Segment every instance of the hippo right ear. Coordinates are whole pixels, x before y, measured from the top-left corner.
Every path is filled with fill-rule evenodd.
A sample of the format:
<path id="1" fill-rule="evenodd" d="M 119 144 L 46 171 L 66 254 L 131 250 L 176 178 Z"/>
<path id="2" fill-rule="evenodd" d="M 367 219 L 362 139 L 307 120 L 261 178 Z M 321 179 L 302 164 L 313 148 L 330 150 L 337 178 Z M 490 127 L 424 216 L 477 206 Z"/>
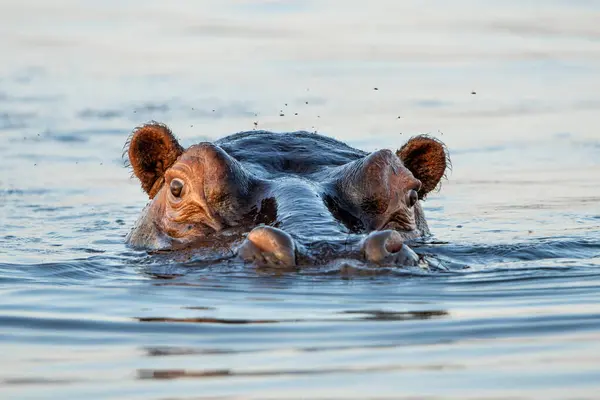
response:
<path id="1" fill-rule="evenodd" d="M 140 180 L 142 187 L 149 196 L 152 199 L 160 189 L 164 181 L 164 174 L 166 170 L 170 168 L 184 151 L 170 130 L 166 125 L 155 122 L 152 122 L 136 128 L 132 133 L 126 144 L 130 164 L 136 177 Z"/>
<path id="2" fill-rule="evenodd" d="M 446 146 L 440 141 L 426 135 L 420 135 L 410 139 L 396 154 L 401 159 L 403 163 L 413 174 L 418 179 L 422 182 L 422 186 L 418 193 L 420 199 L 424 199 L 428 193 L 436 188 L 445 175 L 447 168 L 451 168 L 451 164 L 448 152 Z"/>

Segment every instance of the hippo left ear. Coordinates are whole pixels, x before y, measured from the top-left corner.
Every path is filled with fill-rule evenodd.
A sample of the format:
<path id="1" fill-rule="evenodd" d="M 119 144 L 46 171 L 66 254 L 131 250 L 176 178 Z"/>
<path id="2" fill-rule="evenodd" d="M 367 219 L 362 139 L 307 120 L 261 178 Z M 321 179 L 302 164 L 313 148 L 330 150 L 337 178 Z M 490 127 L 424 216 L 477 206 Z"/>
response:
<path id="1" fill-rule="evenodd" d="M 422 186 L 418 193 L 420 199 L 424 199 L 426 195 L 437 187 L 445 173 L 447 168 L 450 168 L 450 159 L 445 145 L 440 141 L 425 135 L 421 135 L 412 138 L 400 149 L 396 153 L 403 163 L 413 174 L 418 179 L 422 182 Z"/>
<path id="2" fill-rule="evenodd" d="M 129 161 L 135 175 L 138 177 L 145 192 L 152 198 L 158 193 L 164 181 L 164 172 L 171 167 L 184 150 L 167 126 L 156 122 L 151 122 L 135 129 L 126 144 Z"/>

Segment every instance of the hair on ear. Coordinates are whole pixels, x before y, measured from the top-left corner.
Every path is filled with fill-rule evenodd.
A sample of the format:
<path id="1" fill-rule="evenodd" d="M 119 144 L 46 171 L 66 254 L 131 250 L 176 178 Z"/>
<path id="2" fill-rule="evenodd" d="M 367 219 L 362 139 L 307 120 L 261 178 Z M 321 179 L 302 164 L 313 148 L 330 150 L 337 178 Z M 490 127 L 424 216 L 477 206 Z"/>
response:
<path id="1" fill-rule="evenodd" d="M 403 163 L 413 174 L 418 179 L 422 182 L 422 187 L 418 193 L 420 199 L 424 199 L 428 193 L 434 190 L 440 183 L 442 178 L 446 176 L 447 170 L 451 169 L 451 162 L 448 151 L 444 143 L 439 140 L 427 135 L 420 135 L 412 138 L 400 149 L 396 153 Z"/>
<path id="2" fill-rule="evenodd" d="M 124 156 L 126 152 L 128 156 L 128 164 L 132 169 L 134 174 L 139 180 L 144 191 L 148 194 L 152 199 L 160 189 L 164 181 L 164 174 L 166 170 L 172 166 L 184 150 L 167 126 L 158 122 L 152 121 L 151 122 L 135 128 L 126 142 L 124 149 Z"/>

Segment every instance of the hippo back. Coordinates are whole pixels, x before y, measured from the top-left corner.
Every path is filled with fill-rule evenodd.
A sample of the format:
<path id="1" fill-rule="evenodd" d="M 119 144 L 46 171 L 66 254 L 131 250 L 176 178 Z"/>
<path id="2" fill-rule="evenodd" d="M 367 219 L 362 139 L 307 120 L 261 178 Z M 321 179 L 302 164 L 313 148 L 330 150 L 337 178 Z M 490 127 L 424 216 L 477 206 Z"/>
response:
<path id="1" fill-rule="evenodd" d="M 290 174 L 297 175 L 310 175 L 331 167 L 343 165 L 363 157 L 369 153 L 351 147 L 337 140 L 314 133 L 303 131 L 284 133 L 277 133 L 265 131 L 251 131 L 236 133 L 214 142 L 230 155 L 255 172 L 260 172 L 272 177 Z"/>

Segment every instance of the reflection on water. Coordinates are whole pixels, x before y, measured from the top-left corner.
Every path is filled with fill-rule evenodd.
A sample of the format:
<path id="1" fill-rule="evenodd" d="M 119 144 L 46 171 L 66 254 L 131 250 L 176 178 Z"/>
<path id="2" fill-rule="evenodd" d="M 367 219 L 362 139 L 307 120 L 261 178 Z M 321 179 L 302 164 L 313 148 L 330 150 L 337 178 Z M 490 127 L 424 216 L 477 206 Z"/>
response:
<path id="1" fill-rule="evenodd" d="M 596 399 L 599 390 L 600 280 L 600 144 L 597 125 L 600 87 L 599 4 L 591 1 L 371 1 L 305 1 L 87 2 L 33 0 L 0 4 L 0 110 L 0 389 L 3 398 L 125 398 L 129 399 L 274 398 Z M 290 272 L 257 269 L 234 262 L 226 245 L 219 253 L 148 254 L 126 248 L 123 240 L 145 203 L 144 195 L 121 161 L 122 146 L 132 128 L 153 118 L 171 125 L 184 146 L 243 130 L 319 131 L 366 150 L 398 148 L 412 135 L 425 132 L 447 143 L 455 167 L 439 193 L 431 193 L 424 207 L 435 238 L 414 244 L 426 268 L 375 268 L 347 259 Z"/>
<path id="2" fill-rule="evenodd" d="M 352 319 L 335 319 L 331 320 L 317 319 L 298 319 L 266 320 L 234 319 L 202 318 L 178 318 L 156 317 L 149 317 L 135 318 L 141 322 L 164 322 L 195 323 L 226 324 L 262 324 L 285 323 L 319 322 L 326 321 L 338 321 L 336 322 L 363 320 L 368 321 L 400 321 L 412 319 L 427 319 L 440 316 L 444 316 L 449 314 L 445 311 L 392 312 L 380 310 L 367 311 L 357 310 L 349 310 L 341 312 L 343 314 L 359 314 L 364 316 Z"/>

